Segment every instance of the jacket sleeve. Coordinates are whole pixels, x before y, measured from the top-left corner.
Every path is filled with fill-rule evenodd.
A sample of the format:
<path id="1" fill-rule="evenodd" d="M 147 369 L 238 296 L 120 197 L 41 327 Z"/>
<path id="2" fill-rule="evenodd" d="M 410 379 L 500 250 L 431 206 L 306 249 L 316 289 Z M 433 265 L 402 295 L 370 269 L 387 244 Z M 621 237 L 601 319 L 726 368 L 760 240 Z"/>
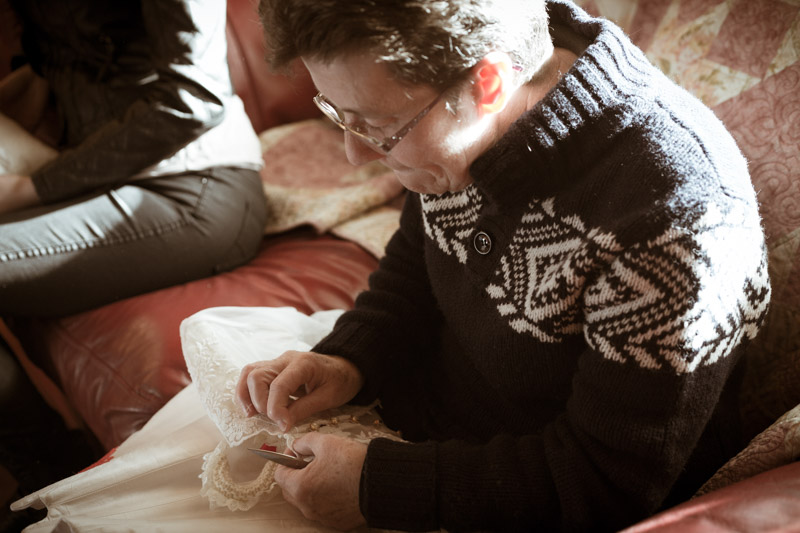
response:
<path id="1" fill-rule="evenodd" d="M 421 363 L 421 359 L 430 356 L 442 320 L 431 289 L 424 260 L 420 203 L 418 194 L 407 193 L 399 229 L 387 245 L 386 254 L 369 280 L 369 289 L 358 296 L 354 309 L 345 313 L 337 322 L 332 332 L 313 348 L 316 352 L 348 358 L 358 367 L 365 379 L 365 385 L 353 403 L 368 403 L 375 400 L 382 385 L 388 378 L 395 379 L 411 371 Z"/>
<path id="2" fill-rule="evenodd" d="M 232 92 L 226 58 L 225 25 L 225 3 L 208 0 L 143 0 L 142 15 L 150 57 L 136 60 L 149 62 L 150 71 L 139 78 L 136 97 L 128 107 L 102 124 L 79 144 L 65 150 L 55 159 L 31 175 L 37 191 L 44 204 L 69 198 L 97 189 L 109 189 L 127 181 L 136 174 L 168 157 L 222 121 L 224 114 L 224 97 Z M 131 90 L 131 86 L 115 87 L 113 78 L 109 83 L 108 91 Z M 76 99 L 80 105 L 92 105 L 85 100 Z M 137 70 L 141 72 L 143 65 L 137 65 Z"/>

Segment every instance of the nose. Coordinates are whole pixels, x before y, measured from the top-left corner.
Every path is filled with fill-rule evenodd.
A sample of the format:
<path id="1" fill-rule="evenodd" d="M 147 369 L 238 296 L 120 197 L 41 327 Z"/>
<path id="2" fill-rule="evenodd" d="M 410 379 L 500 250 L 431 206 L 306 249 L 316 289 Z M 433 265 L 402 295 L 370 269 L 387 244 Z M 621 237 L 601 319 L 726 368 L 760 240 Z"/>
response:
<path id="1" fill-rule="evenodd" d="M 363 165 L 371 161 L 378 159 L 382 159 L 384 155 L 354 135 L 349 132 L 345 131 L 344 136 L 345 151 L 348 161 L 352 164 L 358 166 Z"/>

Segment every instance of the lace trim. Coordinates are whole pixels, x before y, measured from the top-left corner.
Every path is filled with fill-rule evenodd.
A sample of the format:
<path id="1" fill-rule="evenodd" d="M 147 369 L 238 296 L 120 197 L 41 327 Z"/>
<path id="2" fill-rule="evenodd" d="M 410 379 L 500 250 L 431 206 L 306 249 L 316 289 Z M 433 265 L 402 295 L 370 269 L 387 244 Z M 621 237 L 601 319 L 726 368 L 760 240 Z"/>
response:
<path id="1" fill-rule="evenodd" d="M 341 311 L 319 312 L 310 317 L 290 308 L 212 308 L 197 313 L 181 323 L 181 340 L 187 367 L 209 417 L 221 432 L 223 439 L 213 451 L 205 455 L 200 478 L 202 482 L 201 494 L 208 499 L 211 508 L 226 507 L 233 511 L 247 511 L 266 497 L 274 497 L 280 490 L 274 480 L 275 464 L 248 453 L 245 448 L 259 448 L 263 445 L 284 452 L 292 447 L 294 440 L 311 431 L 333 434 L 365 443 L 377 437 L 401 440 L 399 435 L 384 426 L 373 406 L 347 406 L 323 412 L 312 418 L 300 422 L 288 432 L 282 433 L 277 425 L 264 416 L 247 417 L 235 400 L 235 388 L 242 367 L 251 362 L 274 358 L 289 350 L 307 351 L 332 328 Z M 255 478 L 237 479 L 233 472 L 254 472 L 261 469 Z"/>
<path id="2" fill-rule="evenodd" d="M 227 459 L 227 452 L 230 448 L 223 440 L 213 451 L 205 455 L 201 473 L 199 477 L 202 481 L 201 495 L 208 499 L 211 509 L 226 507 L 233 511 L 247 511 L 257 504 L 263 495 L 276 493 L 272 491 L 277 485 L 274 479 L 274 475 L 277 464 L 271 461 L 264 461 L 264 466 L 256 479 L 239 483 L 232 478 L 230 465 Z"/>

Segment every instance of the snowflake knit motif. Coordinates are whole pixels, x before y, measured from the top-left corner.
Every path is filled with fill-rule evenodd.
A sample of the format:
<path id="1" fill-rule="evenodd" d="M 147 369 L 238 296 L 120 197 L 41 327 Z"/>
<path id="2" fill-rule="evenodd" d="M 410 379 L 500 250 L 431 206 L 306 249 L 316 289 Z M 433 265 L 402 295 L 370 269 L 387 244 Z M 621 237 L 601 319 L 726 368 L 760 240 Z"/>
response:
<path id="1" fill-rule="evenodd" d="M 624 248 L 614 234 L 589 226 L 576 214 L 558 214 L 553 199 L 531 201 L 485 290 L 496 303 L 497 312 L 515 332 L 530 335 L 544 343 L 561 343 L 566 337 L 583 333 L 590 348 L 600 352 L 604 358 L 622 363 L 630 361 L 646 369 L 668 368 L 677 373 L 686 373 L 727 355 L 745 338 L 753 338 L 766 313 L 770 292 L 765 254 L 760 247 L 760 225 L 738 203 L 726 211 L 712 202 L 687 228 L 669 227 L 655 239 Z M 425 233 L 448 255 L 454 255 L 460 263 L 466 263 L 468 247 L 484 200 L 474 186 L 440 197 L 422 196 Z M 731 242 L 740 245 L 733 259 Z"/>
<path id="2" fill-rule="evenodd" d="M 469 241 L 483 203 L 482 195 L 473 184 L 461 191 L 448 193 L 439 196 L 433 195 L 420 195 L 421 200 L 424 228 L 427 236 L 437 243 L 441 250 L 450 255 L 454 254 L 460 263 L 466 264 Z"/>

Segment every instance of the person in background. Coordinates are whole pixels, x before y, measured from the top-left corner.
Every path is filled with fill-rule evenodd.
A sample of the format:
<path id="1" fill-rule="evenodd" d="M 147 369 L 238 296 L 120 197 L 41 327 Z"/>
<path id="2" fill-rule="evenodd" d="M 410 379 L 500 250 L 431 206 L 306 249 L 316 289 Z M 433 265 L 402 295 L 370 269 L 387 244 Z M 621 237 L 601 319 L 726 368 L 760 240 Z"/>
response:
<path id="1" fill-rule="evenodd" d="M 248 414 L 262 413 L 286 429 L 312 413 L 348 402 L 361 404 L 378 401 L 386 425 L 401 432 L 406 442 L 375 439 L 368 446 L 317 432 L 295 441 L 294 451 L 316 458 L 302 471 L 279 466 L 275 476 L 287 500 L 310 518 L 344 530 L 361 524 L 389 529 L 462 531 L 617 530 L 690 495 L 742 445 L 737 429 L 736 387 L 743 349 L 762 324 L 770 297 L 764 237 L 747 165 L 731 136 L 710 110 L 660 73 L 613 23 L 591 17 L 568 0 L 350 0 L 260 0 L 260 11 L 276 67 L 302 57 L 318 89 L 317 104 L 342 130 L 350 162 L 384 161 L 409 190 L 400 225 L 366 291 L 312 352 L 293 352 L 243 368 L 236 394 Z"/>
<path id="2" fill-rule="evenodd" d="M 0 317 L 11 320 L 21 317 L 54 317 L 80 312 L 114 301 L 233 269 L 253 258 L 262 239 L 267 210 L 259 175 L 262 162 L 259 142 L 239 98 L 234 94 L 227 63 L 225 2 L 210 0 L 6 0 L 3 25 L 20 30 L 20 53 L 13 58 L 14 71 L 0 83 L 0 111 L 23 129 L 39 123 L 40 111 L 18 108 L 20 94 L 29 104 L 52 102 L 56 119 L 53 156 L 27 173 L 0 171 Z M 50 416 L 7 347 L 0 347 L 4 372 L 0 394 L 3 423 L 1 459 L 27 490 L 34 490 L 86 466 L 86 453 L 77 458 L 54 448 L 68 441 L 59 419 Z M 0 137 L 0 148 L 16 139 Z"/>

